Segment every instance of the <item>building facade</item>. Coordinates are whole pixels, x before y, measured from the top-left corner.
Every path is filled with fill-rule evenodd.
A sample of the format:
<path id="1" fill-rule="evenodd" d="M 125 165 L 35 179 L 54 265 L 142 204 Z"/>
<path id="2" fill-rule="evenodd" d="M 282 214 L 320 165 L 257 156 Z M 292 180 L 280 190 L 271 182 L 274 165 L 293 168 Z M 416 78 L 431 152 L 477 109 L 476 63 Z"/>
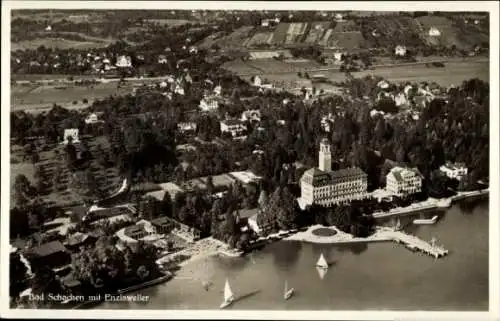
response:
<path id="1" fill-rule="evenodd" d="M 247 130 L 247 127 L 240 120 L 234 119 L 228 119 L 220 122 L 220 127 L 221 133 L 230 133 L 232 137 L 236 137 L 240 136 L 243 132 Z"/>
<path id="2" fill-rule="evenodd" d="M 213 111 L 218 109 L 219 105 L 218 100 L 213 97 L 205 97 L 200 101 L 199 108 L 203 111 Z"/>
<path id="3" fill-rule="evenodd" d="M 310 169 L 303 174 L 300 182 L 301 188 L 301 203 L 304 205 L 310 205 L 315 204 L 325 206 L 330 206 L 336 204 L 345 204 L 355 200 L 360 200 L 366 198 L 367 194 L 367 175 L 359 168 L 355 167 L 332 171 L 331 145 L 327 139 L 323 139 L 320 144 L 319 159 L 319 167 Z"/>
<path id="4" fill-rule="evenodd" d="M 391 171 L 387 174 L 386 179 L 386 189 L 391 195 L 403 198 L 413 194 L 421 192 L 422 184 L 422 177 L 419 171 L 415 168 L 405 168 L 397 166 L 391 169 Z"/>
<path id="5" fill-rule="evenodd" d="M 448 163 L 440 167 L 440 171 L 444 173 L 448 178 L 460 180 L 468 174 L 468 170 L 464 163 Z"/>

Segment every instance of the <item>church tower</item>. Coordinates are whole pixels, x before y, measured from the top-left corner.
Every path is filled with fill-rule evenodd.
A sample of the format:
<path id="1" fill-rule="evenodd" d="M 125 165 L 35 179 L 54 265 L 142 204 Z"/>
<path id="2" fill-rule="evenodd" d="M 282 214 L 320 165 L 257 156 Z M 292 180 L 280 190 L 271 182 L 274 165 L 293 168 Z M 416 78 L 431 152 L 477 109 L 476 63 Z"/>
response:
<path id="1" fill-rule="evenodd" d="M 329 140 L 327 138 L 323 138 L 320 143 L 319 160 L 319 169 L 325 172 L 330 172 L 332 168 L 332 164 L 331 147 Z"/>

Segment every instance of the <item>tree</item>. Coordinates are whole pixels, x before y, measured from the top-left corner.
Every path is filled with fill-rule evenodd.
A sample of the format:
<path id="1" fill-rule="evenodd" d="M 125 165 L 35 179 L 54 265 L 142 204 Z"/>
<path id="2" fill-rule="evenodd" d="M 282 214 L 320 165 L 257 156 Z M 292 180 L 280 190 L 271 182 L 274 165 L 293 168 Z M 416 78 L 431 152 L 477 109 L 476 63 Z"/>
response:
<path id="1" fill-rule="evenodd" d="M 37 269 L 34 272 L 34 276 L 31 280 L 32 293 L 38 295 L 42 294 L 55 293 L 62 293 L 61 286 L 57 277 L 50 267 L 44 265 L 35 268 Z M 48 299 L 47 295 L 45 295 L 45 299 Z"/>
<path id="2" fill-rule="evenodd" d="M 10 296 L 16 298 L 24 288 L 24 282 L 28 275 L 28 270 L 24 263 L 21 260 L 20 254 L 16 252 L 14 253 L 10 253 L 10 262 L 9 269 L 10 275 Z"/>
<path id="3" fill-rule="evenodd" d="M 267 192 L 265 190 L 261 190 L 258 201 L 259 206 L 262 208 L 266 207 L 266 206 L 268 203 L 268 199 Z"/>
<path id="4" fill-rule="evenodd" d="M 19 174 L 15 177 L 14 182 L 14 197 L 17 205 L 20 206 L 25 206 L 28 202 L 29 199 L 32 195 L 32 187 L 30 182 L 27 177 L 23 174 Z"/>
<path id="5" fill-rule="evenodd" d="M 165 191 L 165 194 L 164 194 L 162 207 L 164 215 L 171 217 L 173 214 L 173 203 L 171 195 L 168 191 Z"/>

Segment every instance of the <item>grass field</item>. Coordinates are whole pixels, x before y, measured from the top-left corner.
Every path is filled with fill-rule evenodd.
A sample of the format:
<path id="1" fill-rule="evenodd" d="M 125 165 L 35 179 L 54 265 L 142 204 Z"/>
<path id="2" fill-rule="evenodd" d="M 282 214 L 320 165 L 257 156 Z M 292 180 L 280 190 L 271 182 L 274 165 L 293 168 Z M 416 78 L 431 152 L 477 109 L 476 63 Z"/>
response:
<path id="1" fill-rule="evenodd" d="M 431 82 L 435 82 L 441 85 L 447 86 L 452 85 L 459 85 L 464 81 L 473 78 L 478 78 L 484 81 L 489 81 L 489 62 L 452 62 L 445 64 L 445 68 L 428 68 L 423 65 L 397 67 L 372 70 L 353 73 L 353 76 L 357 78 L 366 76 L 367 75 L 374 75 L 384 77 L 384 78 L 394 82 L 403 82 L 407 81 L 416 82 L 424 81 Z M 337 78 L 341 78 L 343 74 L 339 73 Z"/>
<path id="2" fill-rule="evenodd" d="M 227 50 L 234 48 L 239 49 L 243 48 L 243 43 L 248 39 L 249 35 L 253 28 L 254 27 L 248 26 L 244 26 L 235 30 L 231 33 L 225 36 L 215 39 L 211 39 L 210 36 L 206 38 L 202 41 L 197 44 L 200 48 L 207 48 L 214 43 Z"/>
<path id="3" fill-rule="evenodd" d="M 74 77 L 75 80 L 88 79 L 88 80 L 95 79 L 96 79 L 96 75 L 82 75 L 74 76 L 76 75 L 52 74 L 11 74 L 11 80 L 14 81 L 28 81 L 47 80 L 51 80 L 66 79 L 69 77 Z"/>
<path id="4" fill-rule="evenodd" d="M 157 24 L 164 26 L 174 27 L 176 26 L 183 25 L 191 23 L 191 24 L 196 23 L 200 23 L 202 22 L 188 20 L 186 19 L 146 19 L 145 21 L 146 23 Z"/>
<path id="5" fill-rule="evenodd" d="M 458 48 L 471 49 L 476 43 L 486 42 L 490 39 L 487 34 L 479 31 L 470 27 L 460 26 L 456 24 L 451 20 L 445 17 L 433 16 L 423 16 L 415 20 L 420 27 L 425 40 L 432 44 L 444 45 L 449 47 L 453 45 L 457 46 Z M 431 27 L 436 27 L 442 34 L 438 37 L 429 37 L 428 32 Z"/>
<path id="6" fill-rule="evenodd" d="M 50 107 L 53 103 L 69 105 L 73 105 L 73 101 L 77 101 L 77 103 L 82 103 L 82 100 L 86 98 L 89 102 L 96 99 L 100 99 L 112 95 L 122 95 L 130 93 L 133 90 L 131 84 L 122 85 L 121 88 L 117 88 L 117 82 L 97 84 L 92 87 L 88 86 L 77 86 L 67 85 L 66 89 L 57 89 L 56 86 L 43 85 L 39 86 L 35 85 L 31 86 L 21 85 L 15 85 L 11 86 L 11 110 L 32 109 Z"/>
<path id="7" fill-rule="evenodd" d="M 411 81 L 418 82 L 422 81 L 435 82 L 445 86 L 453 85 L 458 85 L 465 80 L 477 77 L 485 81 L 489 81 L 489 62 L 485 60 L 469 60 L 465 61 L 456 61 L 445 63 L 445 68 L 431 68 L 424 65 L 399 66 L 391 67 L 380 67 L 373 70 L 352 73 L 354 77 L 359 78 L 369 75 L 380 76 L 394 82 L 400 82 Z M 296 82 L 300 86 L 312 86 L 310 81 L 299 77 L 295 71 L 286 73 L 284 69 L 277 68 L 284 63 L 279 61 L 275 68 L 261 64 L 257 64 L 258 67 L 269 72 L 259 72 L 234 61 L 230 64 L 226 64 L 224 67 L 238 74 L 243 75 L 244 79 L 248 80 L 252 77 L 247 74 L 258 74 L 261 78 L 276 82 L 285 82 L 286 87 L 294 86 Z M 345 74 L 336 70 L 329 70 L 327 71 L 309 72 L 310 75 L 316 74 L 323 74 L 329 79 L 334 82 L 341 82 L 346 80 Z M 251 61 L 252 66 L 256 61 Z"/>
<path id="8" fill-rule="evenodd" d="M 29 49 L 34 50 L 43 45 L 48 48 L 52 48 L 67 49 L 71 48 L 76 49 L 102 48 L 109 46 L 109 42 L 93 41 L 75 41 L 66 39 L 58 38 L 37 38 L 32 40 L 27 41 L 23 41 L 16 43 L 11 43 L 11 50 L 15 51 L 18 50 L 24 50 Z"/>

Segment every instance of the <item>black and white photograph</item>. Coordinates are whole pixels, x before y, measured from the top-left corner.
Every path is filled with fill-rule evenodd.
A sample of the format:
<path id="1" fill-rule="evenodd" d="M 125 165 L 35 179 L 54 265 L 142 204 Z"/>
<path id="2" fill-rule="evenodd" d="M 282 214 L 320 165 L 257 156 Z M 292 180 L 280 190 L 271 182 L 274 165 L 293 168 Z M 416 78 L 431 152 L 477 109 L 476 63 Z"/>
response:
<path id="1" fill-rule="evenodd" d="M 498 315 L 498 221 L 498 199 L 489 194 L 498 195 L 498 2 L 373 2 L 226 2 L 68 1 L 64 2 L 10 1 L 2 5 L 2 243 L 2 315 L 39 317 L 44 310 L 67 316 L 132 313 L 141 318 L 156 310 L 161 318 L 179 318 L 173 311 L 194 313 L 195 318 L 211 316 L 258 319 L 270 312 L 276 318 L 314 318 L 314 311 L 333 321 L 336 312 L 385 312 L 409 318 L 413 312 L 478 312 L 468 320 L 494 320 Z"/>

